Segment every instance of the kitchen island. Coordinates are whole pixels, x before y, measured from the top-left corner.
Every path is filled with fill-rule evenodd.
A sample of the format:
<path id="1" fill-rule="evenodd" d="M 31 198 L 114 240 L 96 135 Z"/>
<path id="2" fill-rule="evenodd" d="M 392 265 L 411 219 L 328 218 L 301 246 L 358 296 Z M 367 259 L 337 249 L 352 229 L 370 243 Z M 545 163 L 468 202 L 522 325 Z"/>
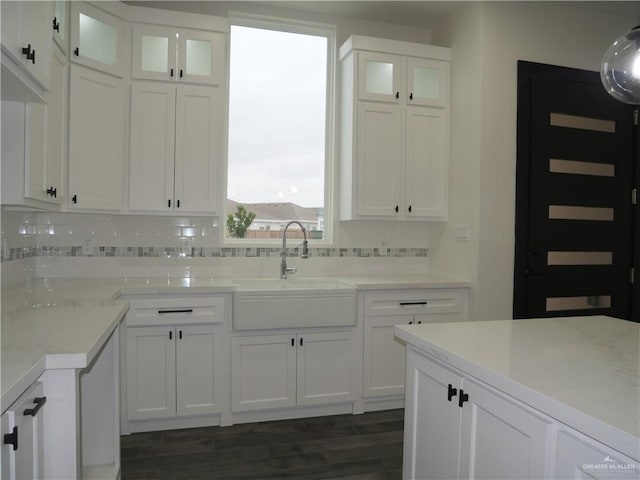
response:
<path id="1" fill-rule="evenodd" d="M 640 324 L 603 316 L 577 317 L 395 326 L 396 337 L 407 343 L 407 381 L 403 478 L 640 478 L 640 349 Z"/>

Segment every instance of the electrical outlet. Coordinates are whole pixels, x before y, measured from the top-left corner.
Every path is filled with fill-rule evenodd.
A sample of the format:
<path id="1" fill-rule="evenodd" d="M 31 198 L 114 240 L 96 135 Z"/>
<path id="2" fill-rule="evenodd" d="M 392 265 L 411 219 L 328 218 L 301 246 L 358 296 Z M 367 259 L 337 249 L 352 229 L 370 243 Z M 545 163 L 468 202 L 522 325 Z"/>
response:
<path id="1" fill-rule="evenodd" d="M 90 256 L 92 254 L 91 241 L 90 239 L 86 239 L 83 241 L 82 248 L 82 254 L 86 256 Z"/>
<path id="2" fill-rule="evenodd" d="M 466 226 L 460 226 L 456 228 L 456 241 L 464 242 L 468 242 L 470 238 L 470 230 L 469 226 L 465 225 Z"/>

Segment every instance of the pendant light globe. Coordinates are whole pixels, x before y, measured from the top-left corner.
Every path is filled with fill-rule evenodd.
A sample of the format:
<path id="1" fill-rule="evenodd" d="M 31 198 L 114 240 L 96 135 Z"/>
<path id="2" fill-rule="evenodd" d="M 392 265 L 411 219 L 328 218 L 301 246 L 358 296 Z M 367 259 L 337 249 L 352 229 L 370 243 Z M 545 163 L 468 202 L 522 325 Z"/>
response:
<path id="1" fill-rule="evenodd" d="M 617 100 L 629 104 L 640 105 L 640 25 L 633 28 L 627 33 L 616 40 L 604 54 L 601 65 L 601 81 L 608 93 Z"/>

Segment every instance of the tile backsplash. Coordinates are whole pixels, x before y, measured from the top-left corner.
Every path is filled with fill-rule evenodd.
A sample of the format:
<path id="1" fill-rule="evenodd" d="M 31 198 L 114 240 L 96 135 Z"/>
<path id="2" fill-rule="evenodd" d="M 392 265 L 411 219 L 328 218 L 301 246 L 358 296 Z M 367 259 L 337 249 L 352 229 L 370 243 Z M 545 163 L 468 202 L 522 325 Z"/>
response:
<path id="1" fill-rule="evenodd" d="M 41 264 L 50 263 L 54 259 L 84 259 L 85 269 L 91 259 L 112 258 L 121 262 L 138 259 L 208 259 L 225 259 L 229 261 L 244 259 L 265 260 L 279 257 L 280 249 L 278 245 L 257 248 L 253 247 L 223 246 L 219 245 L 219 219 L 215 217 L 190 217 L 134 216 L 96 214 L 23 212 L 2 209 L 2 233 L 1 256 L 4 269 L 16 261 L 27 262 L 30 271 L 35 263 L 41 271 Z M 394 242 L 378 243 L 377 235 L 363 229 L 361 239 L 348 234 L 348 246 L 314 247 L 312 239 L 309 250 L 310 257 L 315 259 L 315 264 L 323 259 L 350 259 L 354 261 L 389 257 L 398 259 L 408 257 L 420 262 L 425 261 L 429 255 L 428 243 L 423 235 L 413 235 L 413 242 L 425 246 L 413 247 L 395 246 Z M 298 241 L 290 243 L 289 255 L 296 258 L 299 254 Z M 96 269 L 95 275 L 100 277 L 100 269 L 95 261 Z M 391 234 L 385 233 L 387 241 Z"/>

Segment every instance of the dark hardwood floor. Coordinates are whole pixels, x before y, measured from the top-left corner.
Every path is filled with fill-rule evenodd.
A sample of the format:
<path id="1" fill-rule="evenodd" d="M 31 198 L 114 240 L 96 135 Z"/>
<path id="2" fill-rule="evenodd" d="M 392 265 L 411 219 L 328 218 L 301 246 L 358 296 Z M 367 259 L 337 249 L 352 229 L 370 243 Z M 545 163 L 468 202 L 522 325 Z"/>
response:
<path id="1" fill-rule="evenodd" d="M 376 480 L 401 478 L 403 430 L 403 409 L 355 415 L 342 415 L 235 425 L 230 427 L 212 427 L 133 434 L 121 437 L 122 467 L 122 480 L 146 479 L 197 480 L 211 479 L 240 480 L 277 479 L 333 479 Z"/>

